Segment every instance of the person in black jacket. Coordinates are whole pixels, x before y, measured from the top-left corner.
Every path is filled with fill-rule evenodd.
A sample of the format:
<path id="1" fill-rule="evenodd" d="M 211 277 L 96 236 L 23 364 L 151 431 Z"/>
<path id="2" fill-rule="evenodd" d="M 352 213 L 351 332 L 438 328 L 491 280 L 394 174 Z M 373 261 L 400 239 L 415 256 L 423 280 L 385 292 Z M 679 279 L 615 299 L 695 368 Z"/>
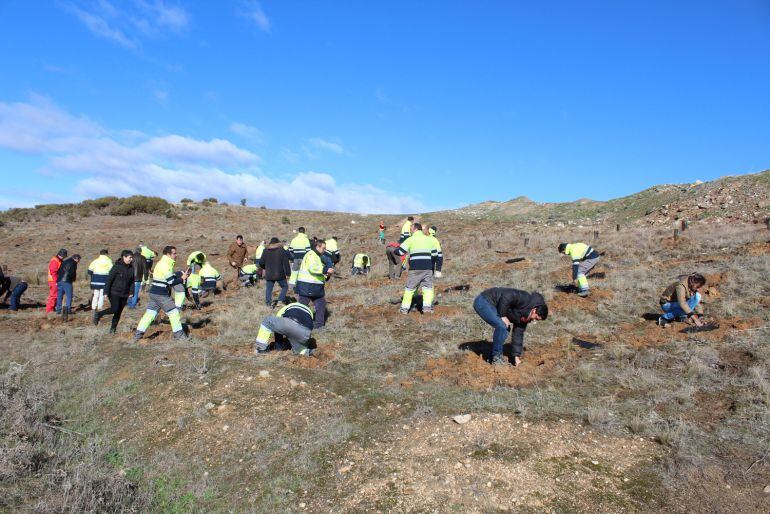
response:
<path id="1" fill-rule="evenodd" d="M 126 306 L 131 309 L 135 308 L 138 303 L 142 284 L 149 276 L 149 267 L 146 259 L 141 252 L 141 248 L 137 248 L 133 255 L 133 271 L 134 275 L 133 294 L 129 299 Z"/>
<path id="2" fill-rule="evenodd" d="M 542 295 L 536 292 L 529 293 L 525 291 L 509 288 L 496 288 L 485 289 L 474 301 L 473 308 L 485 322 L 494 327 L 493 344 L 490 363 L 494 365 L 503 365 L 507 364 L 502 356 L 504 343 L 507 336 L 508 330 L 512 328 L 512 338 L 514 361 L 514 365 L 519 366 L 523 349 L 523 336 L 529 322 L 547 319 L 548 307 Z"/>
<path id="3" fill-rule="evenodd" d="M 71 310 L 73 291 L 73 285 L 76 280 L 77 272 L 77 266 L 81 258 L 77 253 L 70 258 L 63 260 L 59 268 L 57 278 L 57 286 L 58 290 L 56 306 L 56 313 L 62 315 L 64 321 L 67 321 Z M 66 296 L 66 306 L 62 306 L 63 297 Z"/>
<path id="4" fill-rule="evenodd" d="M 271 306 L 273 289 L 276 282 L 281 286 L 280 293 L 275 305 L 279 302 L 286 303 L 286 296 L 288 289 L 287 279 L 291 273 L 290 260 L 292 260 L 292 256 L 283 246 L 278 238 L 273 237 L 263 252 L 258 264 L 260 268 L 264 270 L 264 277 L 266 281 L 265 296 L 266 305 Z"/>
<path id="5" fill-rule="evenodd" d="M 100 311 L 94 311 L 93 323 L 97 325 L 101 317 L 108 314 L 113 314 L 110 331 L 111 335 L 115 333 L 123 310 L 126 305 L 128 298 L 134 294 L 135 277 L 133 264 L 134 254 L 129 250 L 124 250 L 121 254 L 120 258 L 111 269 L 106 282 L 104 292 L 109 299 L 110 303 L 110 308 Z"/>

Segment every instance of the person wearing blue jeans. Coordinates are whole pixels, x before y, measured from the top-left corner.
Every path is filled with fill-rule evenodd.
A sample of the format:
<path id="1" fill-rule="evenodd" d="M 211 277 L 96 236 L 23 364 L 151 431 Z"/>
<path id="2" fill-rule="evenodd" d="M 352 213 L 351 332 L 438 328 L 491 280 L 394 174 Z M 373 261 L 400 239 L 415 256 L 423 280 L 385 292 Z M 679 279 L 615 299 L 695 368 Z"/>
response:
<path id="1" fill-rule="evenodd" d="M 682 275 L 665 289 L 658 301 L 664 314 L 659 317 L 658 324 L 664 326 L 673 321 L 685 321 L 691 318 L 694 324 L 699 327 L 703 325 L 702 317 L 701 295 L 699 291 L 706 283 L 706 278 L 697 273 L 690 275 Z"/>
<path id="2" fill-rule="evenodd" d="M 288 283 L 285 278 L 280 280 L 266 280 L 265 299 L 267 306 L 271 306 L 273 289 L 276 282 L 280 287 L 280 293 L 278 298 L 276 304 L 279 302 L 284 303 L 286 302 L 286 297 L 288 290 Z"/>
<path id="3" fill-rule="evenodd" d="M 133 287 L 133 295 L 129 298 L 127 303 L 127 307 L 132 309 L 136 307 L 139 301 L 139 294 L 140 296 L 142 282 L 140 281 L 138 282 L 134 282 Z"/>
<path id="4" fill-rule="evenodd" d="M 56 313 L 61 314 L 66 322 L 71 311 L 73 291 L 73 285 L 76 280 L 77 268 L 80 259 L 80 255 L 76 254 L 71 257 L 62 261 L 61 265 L 58 271 L 57 279 L 58 293 L 57 291 Z M 66 306 L 62 305 L 63 295 L 66 295 Z"/>
<path id="5" fill-rule="evenodd" d="M 493 342 L 490 363 L 494 365 L 507 365 L 503 357 L 503 346 L 510 327 L 512 331 L 512 341 L 514 361 L 514 365 L 520 365 L 523 349 L 523 337 L 528 323 L 546 319 L 548 315 L 548 307 L 542 295 L 536 292 L 531 293 L 511 288 L 491 288 L 482 292 L 474 301 L 473 307 L 476 312 L 485 322 L 494 327 Z"/>
<path id="6" fill-rule="evenodd" d="M 0 297 L 4 297 L 2 301 L 9 300 L 9 310 L 14 311 L 18 310 L 22 294 L 27 290 L 28 284 L 24 281 L 17 277 L 12 276 L 8 277 L 2 277 L 0 274 L 0 280 L 3 280 L 0 284 Z"/>

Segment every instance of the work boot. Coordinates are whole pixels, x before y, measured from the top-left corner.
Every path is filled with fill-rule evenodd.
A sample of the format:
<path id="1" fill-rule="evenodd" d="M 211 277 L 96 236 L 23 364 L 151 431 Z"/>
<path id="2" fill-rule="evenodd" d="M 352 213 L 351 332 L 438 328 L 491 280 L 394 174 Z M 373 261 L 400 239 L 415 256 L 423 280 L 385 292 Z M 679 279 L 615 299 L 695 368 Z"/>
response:
<path id="1" fill-rule="evenodd" d="M 116 333 L 116 328 L 111 327 L 109 330 L 109 334 L 111 335 L 115 335 Z"/>
<path id="2" fill-rule="evenodd" d="M 579 297 L 584 297 L 582 298 L 588 297 L 590 293 L 589 290 L 585 289 L 587 290 L 581 290 L 577 293 Z"/>
<path id="3" fill-rule="evenodd" d="M 190 336 L 185 333 L 183 329 L 173 333 L 174 339 L 181 340 L 189 340 Z"/>
<path id="4" fill-rule="evenodd" d="M 134 335 L 133 337 L 133 341 L 136 342 L 137 342 L 143 338 L 144 332 L 139 331 L 137 330 Z"/>
<path id="5" fill-rule="evenodd" d="M 409 309 L 405 308 L 400 308 L 399 311 L 400 314 L 409 314 Z"/>
<path id="6" fill-rule="evenodd" d="M 63 322 L 68 322 L 69 316 L 69 309 L 65 307 L 63 308 L 62 309 L 62 318 Z"/>
<path id="7" fill-rule="evenodd" d="M 662 316 L 660 316 L 657 321 L 658 326 L 665 327 L 668 325 L 669 322 L 670 321 Z"/>
<path id="8" fill-rule="evenodd" d="M 294 352 L 296 356 L 297 355 L 307 357 L 316 357 L 314 349 L 306 348 L 298 352 Z"/>
<path id="9" fill-rule="evenodd" d="M 100 318 L 99 312 L 96 310 L 94 310 L 93 313 L 93 323 L 95 326 L 98 325 Z"/>
<path id="10" fill-rule="evenodd" d="M 507 361 L 503 355 L 494 355 L 490 361 L 490 364 L 495 367 L 507 367 L 511 364 Z"/>

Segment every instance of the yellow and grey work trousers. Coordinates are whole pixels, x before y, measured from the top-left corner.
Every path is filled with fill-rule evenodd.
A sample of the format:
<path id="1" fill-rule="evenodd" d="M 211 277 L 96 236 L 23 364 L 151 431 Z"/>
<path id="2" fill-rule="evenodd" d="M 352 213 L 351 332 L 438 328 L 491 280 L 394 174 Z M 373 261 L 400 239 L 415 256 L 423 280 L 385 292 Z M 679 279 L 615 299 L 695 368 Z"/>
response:
<path id="1" fill-rule="evenodd" d="M 175 334 L 183 330 L 181 322 L 180 312 L 171 296 L 155 294 L 150 293 L 146 312 L 141 319 L 137 328 L 137 332 L 144 334 L 157 315 L 158 311 L 163 310 L 168 316 L 172 329 Z"/>
<path id="2" fill-rule="evenodd" d="M 401 309 L 408 310 L 410 309 L 415 291 L 421 286 L 423 295 L 422 308 L 423 312 L 432 312 L 434 296 L 433 281 L 433 270 L 410 270 L 407 277 L 406 286 L 402 298 Z"/>

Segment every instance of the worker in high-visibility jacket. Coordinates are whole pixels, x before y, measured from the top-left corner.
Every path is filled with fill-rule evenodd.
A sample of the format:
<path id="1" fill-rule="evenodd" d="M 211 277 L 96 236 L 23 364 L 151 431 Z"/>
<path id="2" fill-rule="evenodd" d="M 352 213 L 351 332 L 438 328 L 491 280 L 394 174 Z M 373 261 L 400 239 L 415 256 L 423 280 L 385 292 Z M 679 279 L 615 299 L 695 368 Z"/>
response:
<path id="1" fill-rule="evenodd" d="M 351 273 L 353 276 L 361 274 L 365 275 L 369 273 L 371 265 L 371 261 L 368 255 L 364 253 L 357 253 L 354 257 L 352 262 Z"/>
<path id="2" fill-rule="evenodd" d="M 139 244 L 139 249 L 141 254 L 145 259 L 145 274 L 142 281 L 143 289 L 150 285 L 150 275 L 154 264 L 154 260 L 157 255 L 153 250 L 143 244 Z"/>
<path id="3" fill-rule="evenodd" d="M 599 260 L 600 255 L 594 248 L 584 243 L 561 243 L 558 247 L 559 252 L 569 256 L 572 261 L 572 278 L 577 288 L 579 296 L 586 297 L 590 294 L 590 290 L 587 278 L 587 274 L 595 267 Z"/>
<path id="4" fill-rule="evenodd" d="M 261 241 L 257 248 L 255 252 L 255 263 L 258 263 L 261 258 L 264 251 L 265 249 L 266 243 L 263 239 L 263 241 Z"/>
<path id="5" fill-rule="evenodd" d="M 186 287 L 192 297 L 195 309 L 201 310 L 200 299 L 202 279 L 200 273 L 203 266 L 207 261 L 206 254 L 200 251 L 195 251 L 188 256 L 187 263 L 189 274 L 186 283 Z M 175 297 L 175 303 L 179 304 Z"/>
<path id="6" fill-rule="evenodd" d="M 111 269 L 113 265 L 113 261 L 108 255 L 108 250 L 102 249 L 99 256 L 89 264 L 87 272 L 90 278 L 90 288 L 92 292 L 91 308 L 95 313 L 103 308 L 104 304 L 104 288 Z"/>
<path id="7" fill-rule="evenodd" d="M 163 250 L 163 255 L 153 270 L 147 310 L 140 320 L 134 336 L 134 341 L 140 340 L 157 315 L 159 310 L 163 310 L 167 315 L 171 325 L 174 338 L 180 339 L 188 338 L 184 331 L 181 321 L 180 311 L 172 297 L 172 289 L 185 281 L 189 275 L 187 270 L 179 275 L 174 271 L 177 254 L 176 248 L 172 246 L 166 246 Z"/>
<path id="8" fill-rule="evenodd" d="M 400 310 L 401 314 L 409 314 L 415 292 L 418 288 L 422 287 L 422 313 L 431 313 L 433 309 L 434 291 L 433 287 L 434 271 L 434 263 L 438 252 L 434 240 L 424 234 L 420 223 L 414 223 L 412 227 L 412 235 L 403 242 L 396 251 L 396 255 L 404 255 L 408 254 L 409 270 Z"/>
<path id="9" fill-rule="evenodd" d="M 334 273 L 334 269 L 328 260 L 324 261 L 323 257 L 326 246 L 324 240 L 316 240 L 315 247 L 310 251 L 306 253 L 301 263 L 298 273 L 296 291 L 300 303 L 308 306 L 312 302 L 315 313 L 314 328 L 319 329 L 325 325 L 326 308 L 325 283 Z"/>
<path id="10" fill-rule="evenodd" d="M 58 251 L 56 255 L 51 258 L 48 265 L 48 269 L 47 280 L 49 288 L 49 293 L 46 304 L 46 313 L 55 312 L 58 295 L 58 272 L 64 259 L 67 258 L 68 253 L 67 250 L 62 248 Z"/>
<path id="11" fill-rule="evenodd" d="M 297 234 L 291 241 L 288 249 L 293 259 L 291 266 L 291 274 L 289 280 L 289 285 L 295 287 L 296 286 L 299 268 L 304 257 L 311 249 L 310 241 L 305 233 L 305 228 L 300 226 L 297 230 Z"/>
<path id="12" fill-rule="evenodd" d="M 240 286 L 245 287 L 253 286 L 257 282 L 259 269 L 257 265 L 252 263 L 242 266 L 239 270 L 239 282 Z"/>
<path id="13" fill-rule="evenodd" d="M 401 231 L 400 238 L 398 242 L 402 243 L 411 236 L 414 222 L 414 216 L 409 216 L 402 226 Z"/>
<path id="14" fill-rule="evenodd" d="M 298 355 L 311 356 L 313 351 L 308 344 L 314 325 L 314 312 L 311 307 L 298 302 L 293 302 L 283 307 L 274 315 L 264 318 L 259 329 L 255 345 L 255 353 L 259 354 L 268 352 L 271 335 L 275 334 L 275 350 L 287 349 L 284 342 L 284 338 L 288 339 L 292 351 Z"/>
<path id="15" fill-rule="evenodd" d="M 202 298 L 208 296 L 209 293 L 216 291 L 217 286 L 217 282 L 221 280 L 222 278 L 219 272 L 212 266 L 208 260 L 203 265 L 199 273 L 201 277 L 201 287 L 202 291 L 201 296 Z"/>
<path id="16" fill-rule="evenodd" d="M 442 250 L 440 242 L 436 236 L 437 230 L 436 226 L 431 226 L 428 230 L 428 235 L 433 241 L 436 247 L 437 251 L 436 257 L 433 262 L 434 276 L 436 278 L 441 278 L 442 276 L 443 259 L 444 259 Z"/>
<path id="17" fill-rule="evenodd" d="M 340 255 L 337 237 L 333 235 L 333 237 L 326 239 L 326 246 L 325 255 L 329 257 L 334 265 L 338 264 L 340 261 Z"/>

